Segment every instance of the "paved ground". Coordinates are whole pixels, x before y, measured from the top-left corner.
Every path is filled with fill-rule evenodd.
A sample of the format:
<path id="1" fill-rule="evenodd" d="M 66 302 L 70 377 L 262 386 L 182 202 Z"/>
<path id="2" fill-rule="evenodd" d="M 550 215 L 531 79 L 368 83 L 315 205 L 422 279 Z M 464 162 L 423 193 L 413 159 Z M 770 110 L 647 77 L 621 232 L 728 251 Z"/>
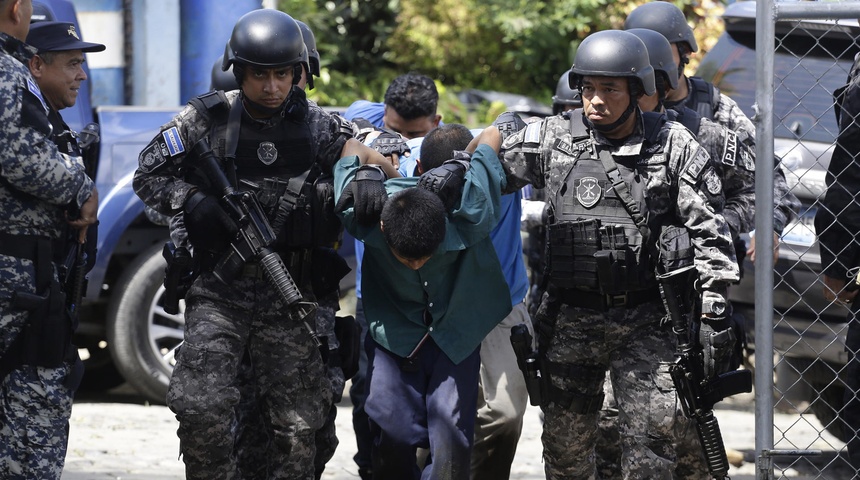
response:
<path id="1" fill-rule="evenodd" d="M 65 471 L 62 480 L 173 480 L 184 478 L 182 462 L 177 459 L 178 443 L 175 433 L 177 424 L 171 412 L 164 406 L 147 405 L 124 386 L 105 394 L 79 398 L 74 407 L 71 424 L 71 433 Z M 813 418 L 789 414 L 776 414 L 775 439 L 783 438 L 782 432 L 790 432 L 793 446 L 784 441 L 776 448 L 815 448 L 824 450 L 825 454 L 812 461 L 783 472 L 777 470 L 775 478 L 810 479 L 843 479 L 851 477 L 844 468 L 831 467 L 818 477 L 817 471 L 833 461 L 834 448 L 839 449 L 844 445 L 827 434 L 820 437 L 817 430 L 821 428 Z M 741 468 L 732 468 L 729 473 L 733 480 L 755 480 L 755 456 L 754 419 L 751 395 L 724 402 L 717 414 L 727 445 L 743 452 L 747 461 Z M 515 480 L 536 480 L 544 478 L 541 460 L 540 423 L 537 408 L 528 411 L 511 478 Z M 358 478 L 351 458 L 355 451 L 350 418 L 350 406 L 347 398 L 339 407 L 337 428 L 342 442 L 323 476 L 328 480 L 346 480 Z"/>

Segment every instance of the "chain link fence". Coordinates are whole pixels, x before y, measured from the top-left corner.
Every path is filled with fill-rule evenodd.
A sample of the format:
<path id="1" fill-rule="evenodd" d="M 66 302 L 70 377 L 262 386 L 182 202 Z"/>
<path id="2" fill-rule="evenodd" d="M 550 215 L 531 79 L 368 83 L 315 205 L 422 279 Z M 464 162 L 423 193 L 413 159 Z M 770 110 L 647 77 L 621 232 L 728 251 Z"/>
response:
<path id="1" fill-rule="evenodd" d="M 854 56 L 860 51 L 859 2 L 778 2 L 762 0 L 746 6 L 730 5 L 724 17 L 726 32 L 700 67 L 724 93 L 732 97 L 757 124 L 756 232 L 773 231 L 773 217 L 761 213 L 770 212 L 782 199 L 774 198 L 773 176 L 760 174 L 782 167 L 791 188 L 802 204 L 797 219 L 788 225 L 779 240 L 779 258 L 758 254 L 754 264 L 746 259 L 744 280 L 730 292 L 736 309 L 747 317 L 750 344 L 756 371 L 756 448 L 757 478 L 815 478 L 850 479 L 855 473 L 848 462 L 846 442 L 855 435 L 841 420 L 844 402 L 847 354 L 845 348 L 849 309 L 843 304 L 825 300 L 821 278 L 821 258 L 813 221 L 827 189 L 825 178 L 839 129 L 834 112 L 833 91 L 845 84 Z M 757 235 L 757 252 L 769 252 L 776 243 L 771 235 Z M 774 423 L 774 412 L 789 413 L 791 421 Z M 774 154 L 782 160 L 774 167 Z M 809 430 L 818 432 L 810 439 Z"/>

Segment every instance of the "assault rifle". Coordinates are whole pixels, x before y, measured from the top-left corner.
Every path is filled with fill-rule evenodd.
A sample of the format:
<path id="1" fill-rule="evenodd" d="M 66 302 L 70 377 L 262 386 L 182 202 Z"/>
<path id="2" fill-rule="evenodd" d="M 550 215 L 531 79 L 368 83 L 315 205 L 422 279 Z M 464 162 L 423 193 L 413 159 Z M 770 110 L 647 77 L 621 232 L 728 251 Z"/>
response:
<path id="1" fill-rule="evenodd" d="M 206 139 L 201 139 L 192 149 L 189 155 L 190 165 L 209 185 L 213 193 L 219 195 L 221 205 L 236 223 L 239 230 L 237 235 L 231 242 L 231 248 L 214 267 L 213 274 L 224 283 L 229 284 L 241 271 L 247 262 L 258 262 L 262 268 L 265 276 L 288 307 L 288 319 L 301 321 L 309 331 L 317 347 L 321 346 L 321 342 L 308 320 L 316 311 L 317 303 L 304 301 L 299 290 L 278 253 L 269 248 L 277 238 L 262 207 L 253 191 L 236 191 L 230 183 L 220 166 Z"/>
<path id="2" fill-rule="evenodd" d="M 729 466 L 719 425 L 713 411 L 713 406 L 724 398 L 743 392 L 750 392 L 752 388 L 752 378 L 749 370 L 737 370 L 717 375 L 713 378 L 709 378 L 705 375 L 704 356 L 700 343 L 691 339 L 690 330 L 694 320 L 695 304 L 693 284 L 697 276 L 695 266 L 690 265 L 658 276 L 662 296 L 678 344 L 674 361 L 670 365 L 670 372 L 685 415 L 695 422 L 697 433 L 703 448 L 710 475 L 717 480 L 727 479 Z"/>

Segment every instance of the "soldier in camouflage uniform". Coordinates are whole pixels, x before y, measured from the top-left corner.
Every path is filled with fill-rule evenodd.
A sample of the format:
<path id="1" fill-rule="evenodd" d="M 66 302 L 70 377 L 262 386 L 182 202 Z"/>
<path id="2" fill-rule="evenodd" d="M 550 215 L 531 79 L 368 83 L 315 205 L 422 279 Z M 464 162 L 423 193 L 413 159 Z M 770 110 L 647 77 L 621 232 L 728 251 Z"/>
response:
<path id="1" fill-rule="evenodd" d="M 234 451 L 235 409 L 240 397 L 236 383 L 239 364 L 248 349 L 256 394 L 270 442 L 267 451 L 267 478 L 314 479 L 315 432 L 323 426 L 333 400 L 321 353 L 312 337 L 316 319 L 288 306 L 264 274 L 264 266 L 250 259 L 232 281 L 216 274 L 219 262 L 230 252 L 230 242 L 236 235 L 237 225 L 220 204 L 216 192 L 209 192 L 192 167 L 206 154 L 201 140 L 206 140 L 237 190 L 256 190 L 277 236 L 272 248 L 281 256 L 305 301 L 322 301 L 316 293 L 336 289 L 341 259 L 325 247 L 335 242 L 340 230 L 325 179 L 336 160 L 345 154 L 358 154 L 362 161 L 384 159 L 351 138 L 352 125 L 308 102 L 298 84 L 308 59 L 298 24 L 288 15 L 271 8 L 249 12 L 238 20 L 225 52 L 224 70 L 231 66 L 241 89 L 229 92 L 211 92 L 192 100 L 143 150 L 134 180 L 135 191 L 148 206 L 175 219 L 172 234 L 185 227 L 199 273 L 186 295 L 185 338 L 168 391 L 167 402 L 179 420 L 180 449 L 189 479 L 240 478 Z"/>
<path id="2" fill-rule="evenodd" d="M 325 291 L 314 290 L 318 305 L 316 313 L 316 330 L 320 338 L 325 338 L 323 358 L 327 359 L 326 368 L 332 391 L 332 403 L 324 425 L 316 433 L 315 475 L 317 479 L 321 477 L 326 464 L 333 456 L 339 442 L 336 435 L 335 424 L 337 409 L 336 405 L 341 399 L 346 380 L 341 359 L 343 355 L 339 339 L 335 333 L 336 313 L 340 308 L 340 293 L 335 282 L 327 282 Z M 238 464 L 244 480 L 267 479 L 267 446 L 270 442 L 265 430 L 261 410 L 256 397 L 252 366 L 247 354 L 240 367 L 238 387 L 242 395 L 237 409 L 236 442 L 235 446 Z M 303 21 L 295 20 L 302 32 L 302 38 L 308 53 L 308 68 L 304 68 L 298 86 L 304 90 L 313 88 L 313 76 L 320 76 L 320 58 L 313 33 Z M 238 84 L 230 68 L 227 73 L 221 70 L 220 59 L 213 68 L 211 90 L 238 90 Z M 355 321 L 350 316 L 336 320 L 343 322 Z M 329 251 L 326 255 L 334 257 L 337 253 Z M 348 271 L 340 268 L 344 274 Z"/>
<path id="3" fill-rule="evenodd" d="M 688 108 L 682 106 L 683 115 L 674 110 L 666 111 L 663 104 L 667 91 L 677 87 L 677 66 L 673 58 L 671 46 L 663 35 L 653 30 L 634 28 L 627 31 L 639 37 L 646 46 L 650 63 L 655 72 L 656 92 L 652 95 L 643 95 L 639 100 L 640 110 L 647 112 L 667 113 L 669 118 L 686 126 L 709 154 L 719 181 L 705 177 L 705 183 L 722 184 L 722 191 L 714 187 L 714 194 L 707 188 L 705 192 L 713 208 L 724 216 L 734 239 L 740 233 L 747 233 L 752 225 L 754 217 L 754 155 L 745 144 L 739 141 L 736 134 L 725 127 L 699 115 Z M 605 398 L 600 417 L 600 433 L 595 451 L 598 458 L 598 471 L 602 479 L 621 478 L 620 465 L 621 448 L 617 428 L 617 409 L 610 381 L 604 387 Z M 676 443 L 678 462 L 676 469 L 676 478 L 695 478 L 696 473 L 703 474 L 707 469 L 698 437 L 694 427 L 678 410 L 681 438 Z"/>
<path id="4" fill-rule="evenodd" d="M 618 401 L 623 475 L 632 478 L 671 479 L 676 457 L 673 444 L 676 413 L 676 397 L 666 363 L 673 357 L 675 339 L 668 327 L 660 327 L 663 311 L 655 278 L 658 238 L 664 228 L 686 232 L 694 248 L 703 308 L 703 322 L 718 333 L 728 328 L 719 317 L 724 312 L 726 284 L 737 280 L 738 272 L 725 220 L 708 205 L 706 179 L 715 177 L 708 154 L 684 127 L 656 113 L 643 114 L 636 103 L 639 95 L 655 93 L 654 78 L 643 43 L 633 34 L 611 30 L 592 34 L 580 44 L 572 70 L 571 86 L 581 88 L 584 110 L 535 122 L 503 143 L 503 164 L 508 174 L 508 191 L 529 183 L 546 189 L 549 205 L 548 264 L 549 286 L 537 315 L 541 367 L 547 393 L 541 404 L 545 417 L 543 440 L 547 479 L 584 479 L 597 477 L 594 453 L 605 372 L 609 370 Z"/>
<path id="5" fill-rule="evenodd" d="M 751 152 L 755 152 L 755 126 L 733 99 L 724 94 L 715 86 L 700 77 L 687 77 L 683 69 L 689 62 L 690 55 L 698 50 L 694 34 L 681 10 L 671 2 L 649 2 L 639 6 L 628 15 L 624 25 L 624 29 L 641 28 L 657 31 L 665 36 L 672 46 L 674 59 L 678 67 L 678 87 L 668 91 L 665 103 L 666 108 L 678 110 L 683 116 L 685 106 L 695 112 L 701 117 L 709 119 L 735 132 L 739 140 L 748 146 Z M 790 191 L 783 171 L 779 164 L 779 159 L 775 157 L 774 180 L 775 209 L 774 214 L 774 248 L 778 247 L 780 236 L 799 208 L 800 204 Z M 749 254 L 754 259 L 755 245 L 753 237 L 749 249 L 741 241 L 736 243 L 739 261 L 742 265 L 745 255 Z M 751 222 L 747 231 L 752 228 Z"/>
<path id="6" fill-rule="evenodd" d="M 0 229 L 0 260 L 2 264 L 0 290 L 0 479 L 59 479 L 64 465 L 73 395 L 81 365 L 71 341 L 73 325 L 65 309 L 64 297 L 57 274 L 56 262 L 61 262 L 63 252 L 55 250 L 67 228 L 78 230 L 78 241 L 85 241 L 87 226 L 95 223 L 98 198 L 93 182 L 86 174 L 81 158 L 61 153 L 51 139 L 52 130 L 46 102 L 26 65 L 37 50 L 23 43 L 29 31 L 32 6 L 30 0 L 0 0 L 0 127 L 0 177 L 0 207 L 4 220 Z"/>

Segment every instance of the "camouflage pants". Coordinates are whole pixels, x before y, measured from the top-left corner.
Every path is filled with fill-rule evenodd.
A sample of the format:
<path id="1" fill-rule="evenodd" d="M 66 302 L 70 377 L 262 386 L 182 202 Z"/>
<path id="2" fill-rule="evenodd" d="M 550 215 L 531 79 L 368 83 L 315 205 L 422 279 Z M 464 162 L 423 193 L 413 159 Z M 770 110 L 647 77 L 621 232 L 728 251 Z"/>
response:
<path id="1" fill-rule="evenodd" d="M 331 386 L 325 374 L 319 351 L 301 320 L 291 317 L 276 293 L 262 277 L 239 277 L 228 287 L 209 274 L 202 274 L 186 295 L 185 342 L 179 352 L 167 396 L 168 405 L 180 421 L 178 436 L 188 479 L 232 479 L 240 478 L 234 450 L 235 409 L 240 398 L 237 382 L 239 366 L 246 352 L 252 369 L 256 395 L 267 437 L 271 440 L 265 448 L 269 479 L 314 479 L 315 434 L 322 426 L 331 404 Z"/>
<path id="2" fill-rule="evenodd" d="M 34 479 L 45 480 L 60 479 L 64 465 L 69 433 L 69 419 L 71 414 L 73 394 L 64 384 L 70 368 L 66 366 L 52 369 L 30 366 L 22 366 L 9 374 L 0 385 L 1 404 L 0 409 L 0 478 L 7 480 L 25 480 Z"/>
<path id="3" fill-rule="evenodd" d="M 605 399 L 603 407 L 600 412 L 598 438 L 595 448 L 598 478 L 602 480 L 621 480 L 621 444 L 618 429 L 618 411 L 611 382 L 607 379 L 604 388 Z M 679 480 L 710 479 L 701 444 L 693 422 L 684 415 L 682 410 L 676 411 L 675 448 L 677 459 L 673 477 Z"/>
<path id="4" fill-rule="evenodd" d="M 600 370 L 609 370 L 618 405 L 618 425 L 621 441 L 621 467 L 624 478 L 671 479 L 676 457 L 673 443 L 675 425 L 676 397 L 666 363 L 673 358 L 674 340 L 669 330 L 657 326 L 664 311 L 659 303 L 651 302 L 627 309 L 616 308 L 603 312 L 561 305 L 547 352 L 547 360 L 566 367 L 569 373 L 564 376 L 550 374 L 552 384 L 566 392 L 589 396 L 598 395 L 603 391 L 604 375 Z M 594 447 L 597 442 L 599 413 L 576 413 L 551 400 L 543 409 L 545 417 L 542 439 L 547 479 L 593 479 L 597 476 Z M 546 298 L 537 314 L 538 322 L 553 321 L 545 317 L 555 308 Z"/>
<path id="5" fill-rule="evenodd" d="M 264 480 L 268 478 L 267 449 L 270 443 L 263 421 L 262 412 L 258 403 L 253 371 L 250 359 L 246 356 L 240 367 L 237 385 L 240 391 L 241 400 L 236 409 L 237 418 L 235 452 L 243 480 Z M 327 366 L 326 371 L 332 389 L 331 408 L 325 414 L 325 423 L 315 434 L 316 453 L 314 458 L 315 476 L 319 479 L 327 462 L 333 457 L 338 441 L 335 430 L 335 422 L 337 410 L 334 404 L 340 400 L 345 384 L 343 372 L 339 366 Z M 319 335 L 327 338 L 328 348 L 332 349 L 329 358 L 337 354 L 338 343 L 334 335 L 335 314 L 339 307 L 339 296 L 337 292 L 317 299 L 319 303 L 316 318 L 316 330 Z"/>
<path id="6" fill-rule="evenodd" d="M 73 392 L 64 385 L 71 368 L 67 366 L 56 368 L 45 368 L 25 365 L 16 368 L 0 381 L 0 478 L 6 480 L 59 479 L 63 469 L 67 447 Z M 35 293 L 32 261 L 1 256 L 3 277 L 0 286 L 0 356 L 6 353 L 29 320 L 30 313 L 11 307 L 8 299 L 13 295 L 9 287 Z"/>

